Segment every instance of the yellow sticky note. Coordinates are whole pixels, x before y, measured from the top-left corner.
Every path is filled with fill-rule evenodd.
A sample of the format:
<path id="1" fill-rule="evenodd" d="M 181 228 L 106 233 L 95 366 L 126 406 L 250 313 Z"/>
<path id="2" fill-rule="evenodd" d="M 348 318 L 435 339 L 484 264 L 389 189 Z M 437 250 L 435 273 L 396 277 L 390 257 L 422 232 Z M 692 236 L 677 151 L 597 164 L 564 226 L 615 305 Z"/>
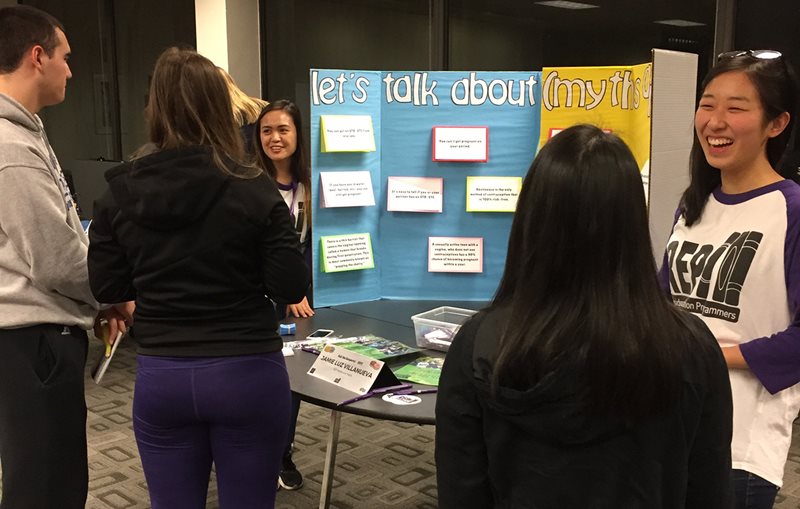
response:
<path id="1" fill-rule="evenodd" d="M 466 212 L 515 212 L 517 201 L 521 189 L 522 181 L 521 177 L 468 176 L 466 183 Z"/>

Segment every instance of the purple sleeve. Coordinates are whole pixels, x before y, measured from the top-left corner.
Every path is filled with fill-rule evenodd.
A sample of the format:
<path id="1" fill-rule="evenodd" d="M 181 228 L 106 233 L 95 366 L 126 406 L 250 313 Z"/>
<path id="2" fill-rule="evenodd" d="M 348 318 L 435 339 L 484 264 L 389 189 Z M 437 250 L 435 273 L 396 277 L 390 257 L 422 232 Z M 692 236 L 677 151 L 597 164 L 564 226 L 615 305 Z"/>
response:
<path id="1" fill-rule="evenodd" d="M 788 305 L 793 314 L 793 320 L 788 328 L 769 337 L 758 338 L 740 345 L 740 350 L 750 369 L 770 393 L 774 394 L 800 382 L 800 244 L 800 187 L 784 191 L 787 203 L 787 232 L 785 242 L 784 258 Z"/>

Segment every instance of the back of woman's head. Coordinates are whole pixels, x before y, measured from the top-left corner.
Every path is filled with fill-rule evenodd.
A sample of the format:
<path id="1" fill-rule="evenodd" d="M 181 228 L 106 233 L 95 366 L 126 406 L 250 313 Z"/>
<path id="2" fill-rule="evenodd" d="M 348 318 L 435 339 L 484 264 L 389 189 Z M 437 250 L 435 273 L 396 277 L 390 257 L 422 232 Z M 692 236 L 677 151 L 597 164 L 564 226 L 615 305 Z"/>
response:
<path id="1" fill-rule="evenodd" d="M 237 172 L 235 164 L 243 160 L 243 146 L 238 127 L 234 122 L 230 98 L 225 83 L 216 66 L 208 59 L 192 50 L 174 47 L 166 49 L 157 60 L 153 73 L 145 115 L 151 143 L 159 150 L 199 146 L 211 147 L 216 165 L 223 171 L 232 174 Z"/>
<path id="2" fill-rule="evenodd" d="M 790 115 L 789 122 L 780 134 L 767 140 L 766 155 L 770 164 L 786 178 L 798 180 L 797 166 L 785 165 L 783 159 L 797 146 L 797 116 L 800 112 L 798 101 L 798 83 L 796 74 L 787 60 L 777 52 L 767 50 L 730 52 L 720 55 L 719 62 L 708 72 L 701 85 L 701 90 L 705 91 L 706 87 L 716 78 L 730 72 L 743 72 L 753 85 L 758 95 L 764 114 L 763 123 L 765 125 L 786 111 Z M 722 182 L 719 170 L 711 166 L 707 161 L 700 143 L 695 134 L 690 159 L 691 181 L 681 200 L 681 207 L 688 226 L 692 226 L 700 217 L 707 197 Z"/>
<path id="3" fill-rule="evenodd" d="M 493 375 L 493 385 L 523 389 L 532 387 L 545 375 L 569 364 L 585 387 L 589 407 L 632 414 L 655 412 L 654 397 L 672 398 L 676 385 L 676 324 L 673 312 L 658 284 L 650 240 L 643 187 L 637 163 L 627 146 L 617 137 L 590 125 L 578 125 L 561 132 L 542 147 L 524 180 L 510 234 L 505 270 L 492 306 L 509 308 L 513 319 L 502 333 Z"/>
<path id="4" fill-rule="evenodd" d="M 535 281 L 538 289 L 553 293 L 569 293 L 588 286 L 604 287 L 621 278 L 638 280 L 654 268 L 642 182 L 637 164 L 627 146 L 616 136 L 589 125 L 578 125 L 563 131 L 545 145 L 535 159 L 524 181 L 511 231 L 506 269 L 513 277 L 504 278 L 500 294 L 507 298 L 518 291 L 530 288 L 528 282 Z M 504 291 L 509 284 L 514 288 L 512 292 Z"/>

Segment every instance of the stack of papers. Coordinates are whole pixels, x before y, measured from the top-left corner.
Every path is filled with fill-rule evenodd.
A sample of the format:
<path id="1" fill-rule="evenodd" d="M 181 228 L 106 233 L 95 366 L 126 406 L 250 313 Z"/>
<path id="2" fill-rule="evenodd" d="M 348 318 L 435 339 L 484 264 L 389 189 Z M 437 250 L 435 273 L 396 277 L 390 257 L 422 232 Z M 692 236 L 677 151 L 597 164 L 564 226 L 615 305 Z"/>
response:
<path id="1" fill-rule="evenodd" d="M 367 335 L 352 338 L 348 338 L 344 341 L 339 341 L 335 344 L 339 346 L 377 360 L 384 360 L 417 353 L 421 350 L 420 349 L 409 346 L 401 342 L 372 335 Z"/>
<path id="2" fill-rule="evenodd" d="M 438 357 L 426 357 L 416 358 L 414 361 L 393 371 L 397 378 L 415 383 L 427 385 L 438 386 L 442 368 L 445 359 Z"/>

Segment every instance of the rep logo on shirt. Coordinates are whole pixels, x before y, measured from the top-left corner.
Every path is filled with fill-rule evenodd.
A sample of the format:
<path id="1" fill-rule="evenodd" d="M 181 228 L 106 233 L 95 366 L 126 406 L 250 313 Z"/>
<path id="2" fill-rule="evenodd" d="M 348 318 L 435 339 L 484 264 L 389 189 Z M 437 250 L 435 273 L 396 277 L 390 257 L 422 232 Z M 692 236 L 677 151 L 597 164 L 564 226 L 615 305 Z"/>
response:
<path id="1" fill-rule="evenodd" d="M 674 304 L 691 312 L 736 323 L 740 315 L 739 300 L 749 270 L 763 237 L 762 233 L 754 231 L 732 232 L 722 245 L 705 244 L 701 245 L 690 241 L 671 241 L 667 247 L 670 287 Z"/>

